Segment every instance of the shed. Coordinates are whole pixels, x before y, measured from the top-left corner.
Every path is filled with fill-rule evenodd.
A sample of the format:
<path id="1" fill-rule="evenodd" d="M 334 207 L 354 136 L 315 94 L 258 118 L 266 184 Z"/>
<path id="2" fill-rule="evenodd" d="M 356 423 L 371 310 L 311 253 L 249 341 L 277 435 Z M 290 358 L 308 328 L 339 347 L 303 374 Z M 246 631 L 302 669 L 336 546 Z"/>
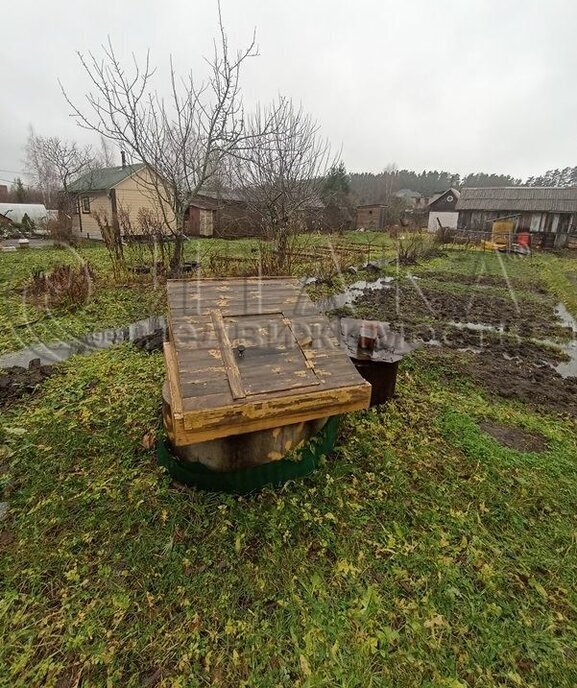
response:
<path id="1" fill-rule="evenodd" d="M 564 246 L 568 243 L 569 237 L 577 231 L 577 187 L 517 187 L 478 188 L 463 188 L 456 207 L 459 214 L 459 228 L 475 230 L 487 230 L 497 218 L 514 218 L 517 230 L 529 231 L 534 235 L 542 235 L 533 237 L 545 245 Z"/>
<path id="2" fill-rule="evenodd" d="M 384 204 L 369 204 L 365 205 L 357 206 L 356 221 L 356 229 L 379 230 L 384 229 L 388 206 Z"/>
<path id="3" fill-rule="evenodd" d="M 314 421 L 369 406 L 371 387 L 358 373 L 327 319 L 311 301 L 298 280 L 290 278 L 232 278 L 226 279 L 172 280 L 167 282 L 169 339 L 164 345 L 168 384 L 165 393 L 164 423 L 172 444 L 179 447 L 266 430 L 281 432 L 276 429 Z"/>
<path id="4" fill-rule="evenodd" d="M 460 196 L 460 192 L 454 188 L 449 189 L 435 196 L 428 206 L 428 231 L 437 231 L 439 228 L 439 223 L 444 227 L 453 228 L 457 228 L 459 215 L 456 206 Z"/>
<path id="5" fill-rule="evenodd" d="M 198 195 L 191 200 L 187 210 L 186 225 L 186 233 L 192 236 L 212 237 L 214 233 L 214 222 L 217 210 L 219 206 L 217 201 L 207 196 Z"/>

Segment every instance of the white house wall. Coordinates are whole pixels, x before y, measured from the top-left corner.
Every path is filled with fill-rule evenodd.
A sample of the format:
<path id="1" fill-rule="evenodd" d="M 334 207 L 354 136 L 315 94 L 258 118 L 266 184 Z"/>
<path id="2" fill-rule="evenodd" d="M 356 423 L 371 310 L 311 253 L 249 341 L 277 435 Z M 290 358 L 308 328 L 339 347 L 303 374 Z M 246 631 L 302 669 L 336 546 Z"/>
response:
<path id="1" fill-rule="evenodd" d="M 428 226 L 428 230 L 432 232 L 438 230 L 439 226 L 437 220 L 439 220 L 443 227 L 453 228 L 453 229 L 457 228 L 458 219 L 459 213 L 451 211 L 439 212 L 432 211 L 429 213 Z"/>

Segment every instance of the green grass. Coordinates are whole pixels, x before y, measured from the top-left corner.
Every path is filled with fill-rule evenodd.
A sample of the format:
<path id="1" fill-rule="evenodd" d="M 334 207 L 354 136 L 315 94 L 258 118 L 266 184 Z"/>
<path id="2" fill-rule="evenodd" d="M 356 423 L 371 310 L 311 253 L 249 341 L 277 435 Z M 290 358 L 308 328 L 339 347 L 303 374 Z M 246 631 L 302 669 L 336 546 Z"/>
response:
<path id="1" fill-rule="evenodd" d="M 150 283 L 150 279 L 127 274 L 120 279 L 114 279 L 111 264 L 105 247 L 92 242 L 73 248 L 58 248 L 36 249 L 11 253 L 0 253 L 0 298 L 2 302 L 0 313 L 0 352 L 14 351 L 34 343 L 58 340 L 70 340 L 95 331 L 122 326 L 139 319 L 166 311 L 165 289 L 162 283 L 155 288 Z M 73 311 L 46 311 L 42 304 L 22 297 L 21 291 L 30 279 L 33 269 L 49 270 L 53 266 L 60 263 L 79 265 L 85 262 L 92 266 L 96 274 L 94 289 L 87 302 Z M 259 240 L 249 238 L 235 241 L 220 239 L 190 239 L 185 244 L 185 259 L 200 261 L 204 276 L 211 276 L 211 255 L 242 259 L 253 256 L 259 247 Z M 381 257 L 384 252 L 391 252 L 395 243 L 380 233 L 351 233 L 341 237 L 322 235 L 307 235 L 298 239 L 302 249 L 314 254 L 314 247 L 349 242 L 362 248 L 358 262 Z M 138 265 L 151 260 L 150 251 L 137 244 L 124 250 L 128 265 Z M 298 275 L 308 273 L 316 268 L 313 259 L 296 268 Z M 332 286 L 324 288 L 327 293 L 342 288 L 343 280 L 336 280 Z M 364 277 L 345 274 L 345 283 Z"/>
<path id="2" fill-rule="evenodd" d="M 577 590 L 575 498 L 577 491 L 577 429 L 575 421 L 530 410 L 519 403 L 488 399 L 455 371 L 455 352 L 418 351 L 402 363 L 396 401 L 381 409 L 348 415 L 335 452 L 311 478 L 244 499 L 173 488 L 148 447 L 148 438 L 159 431 L 163 362 L 161 354 L 147 355 L 122 345 L 64 363 L 61 375 L 48 379 L 39 393 L 4 411 L 0 419 L 0 485 L 10 510 L 0 526 L 0 685 L 13 687 L 182 686 L 371 686 L 449 688 L 472 686 L 574 686 L 577 682 Z M 503 447 L 478 428 L 483 419 L 542 433 L 548 441 L 546 451 L 527 454 Z M 110 303 L 124 301 L 123 289 L 110 290 Z M 435 269 L 462 264 L 451 255 Z"/>

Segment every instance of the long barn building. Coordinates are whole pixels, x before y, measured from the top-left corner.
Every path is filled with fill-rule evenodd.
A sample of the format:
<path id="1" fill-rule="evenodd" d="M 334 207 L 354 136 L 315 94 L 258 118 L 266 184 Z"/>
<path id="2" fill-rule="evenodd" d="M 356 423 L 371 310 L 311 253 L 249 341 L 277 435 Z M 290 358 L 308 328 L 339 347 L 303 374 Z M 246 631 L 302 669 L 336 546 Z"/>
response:
<path id="1" fill-rule="evenodd" d="M 479 231 L 491 229 L 492 222 L 498 219 L 509 218 L 515 221 L 517 231 L 529 231 L 534 236 L 534 243 L 552 247 L 562 247 L 568 245 L 571 235 L 577 235 L 577 187 L 559 188 L 520 187 L 482 188 L 463 188 L 456 205 L 459 215 L 458 224 L 459 228 Z"/>

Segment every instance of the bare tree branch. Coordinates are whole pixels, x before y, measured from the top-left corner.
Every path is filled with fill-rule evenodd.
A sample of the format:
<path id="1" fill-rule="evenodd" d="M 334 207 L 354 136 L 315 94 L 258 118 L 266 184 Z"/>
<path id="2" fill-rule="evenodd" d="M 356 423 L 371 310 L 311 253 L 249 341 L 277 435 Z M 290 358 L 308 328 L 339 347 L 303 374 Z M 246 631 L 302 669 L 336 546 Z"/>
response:
<path id="1" fill-rule="evenodd" d="M 103 47 L 100 59 L 91 53 L 78 56 L 90 85 L 82 104 L 72 102 L 61 83 L 62 91 L 72 110 L 72 115 L 80 126 L 97 132 L 106 139 L 114 142 L 134 159 L 143 162 L 154 172 L 148 183 L 162 206 L 167 203 L 175 220 L 165 217 L 166 229 L 176 235 L 173 268 L 180 263 L 187 211 L 190 201 L 213 176 L 227 157 L 240 154 L 262 135 L 254 122 L 247 128 L 239 79 L 245 62 L 257 54 L 254 34 L 248 46 L 231 55 L 219 3 L 218 8 L 218 32 L 212 57 L 206 59 L 209 73 L 205 81 L 198 83 L 191 73 L 179 79 L 172 58 L 169 64 L 170 94 L 165 100 L 154 87 L 155 70 L 151 65 L 150 54 L 141 62 L 133 56 L 132 66 L 125 67 L 117 56 L 111 40 Z M 259 118 L 259 126 L 266 126 L 266 118 Z"/>

